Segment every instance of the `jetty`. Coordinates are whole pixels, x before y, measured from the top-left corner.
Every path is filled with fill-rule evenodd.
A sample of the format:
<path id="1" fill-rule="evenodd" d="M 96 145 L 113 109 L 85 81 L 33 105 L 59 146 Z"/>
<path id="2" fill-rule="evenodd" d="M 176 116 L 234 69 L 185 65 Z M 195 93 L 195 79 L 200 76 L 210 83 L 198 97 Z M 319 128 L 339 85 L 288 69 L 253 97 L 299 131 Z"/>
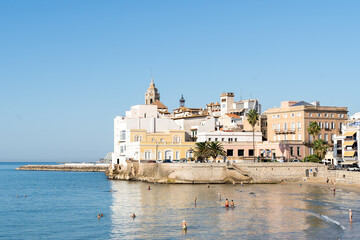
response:
<path id="1" fill-rule="evenodd" d="M 99 164 L 79 163 L 65 163 L 67 164 L 51 165 L 27 165 L 16 168 L 16 170 L 40 171 L 63 171 L 82 172 L 104 172 L 108 169 L 110 164 Z"/>

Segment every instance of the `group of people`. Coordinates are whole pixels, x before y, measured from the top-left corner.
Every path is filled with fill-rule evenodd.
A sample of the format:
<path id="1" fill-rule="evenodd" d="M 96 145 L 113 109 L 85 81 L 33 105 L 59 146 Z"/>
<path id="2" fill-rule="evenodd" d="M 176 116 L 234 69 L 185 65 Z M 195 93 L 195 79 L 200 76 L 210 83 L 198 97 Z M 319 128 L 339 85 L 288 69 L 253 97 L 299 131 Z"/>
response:
<path id="1" fill-rule="evenodd" d="M 99 220 L 102 216 L 103 218 L 103 213 L 99 214 L 98 213 L 98 218 Z"/>
<path id="2" fill-rule="evenodd" d="M 235 207 L 234 202 L 235 201 L 231 200 L 230 204 L 228 199 L 226 199 L 225 202 L 225 207 L 233 207 L 231 208 Z"/>

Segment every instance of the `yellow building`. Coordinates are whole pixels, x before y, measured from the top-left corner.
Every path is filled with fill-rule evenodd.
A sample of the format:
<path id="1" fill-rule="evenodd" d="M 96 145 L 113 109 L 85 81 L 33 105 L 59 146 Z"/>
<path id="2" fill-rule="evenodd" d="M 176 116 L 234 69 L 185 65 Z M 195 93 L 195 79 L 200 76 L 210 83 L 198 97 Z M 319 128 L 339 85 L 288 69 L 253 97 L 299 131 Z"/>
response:
<path id="1" fill-rule="evenodd" d="M 140 160 L 162 160 L 166 159 L 175 160 L 179 160 L 185 158 L 187 159 L 193 156 L 193 152 L 195 148 L 195 142 L 185 142 L 185 131 L 181 130 L 170 130 L 163 132 L 148 133 L 145 129 L 131 129 L 129 132 L 129 137 L 126 152 L 129 159 Z"/>

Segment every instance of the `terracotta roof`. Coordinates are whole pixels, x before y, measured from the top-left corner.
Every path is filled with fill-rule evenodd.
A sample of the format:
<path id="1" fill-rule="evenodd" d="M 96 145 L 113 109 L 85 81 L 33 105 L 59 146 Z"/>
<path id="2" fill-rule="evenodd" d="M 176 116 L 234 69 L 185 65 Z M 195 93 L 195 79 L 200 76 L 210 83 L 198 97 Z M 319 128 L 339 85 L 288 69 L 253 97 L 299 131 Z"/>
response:
<path id="1" fill-rule="evenodd" d="M 213 105 L 218 106 L 220 105 L 219 102 L 217 102 Z"/>
<path id="2" fill-rule="evenodd" d="M 167 109 L 167 108 L 163 103 L 158 100 L 156 100 L 156 101 L 151 104 L 153 105 L 155 105 L 159 108 L 157 109 Z"/>
<path id="3" fill-rule="evenodd" d="M 240 116 L 233 114 L 226 114 L 228 117 L 233 118 L 242 118 Z"/>

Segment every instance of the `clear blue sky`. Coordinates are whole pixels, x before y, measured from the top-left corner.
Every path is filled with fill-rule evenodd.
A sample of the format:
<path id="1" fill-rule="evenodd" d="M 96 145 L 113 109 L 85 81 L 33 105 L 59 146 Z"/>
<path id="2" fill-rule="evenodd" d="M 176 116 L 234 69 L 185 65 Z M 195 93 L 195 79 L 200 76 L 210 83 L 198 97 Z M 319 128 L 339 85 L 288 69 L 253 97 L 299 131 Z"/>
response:
<path id="1" fill-rule="evenodd" d="M 284 100 L 320 100 L 322 105 L 347 106 L 351 114 L 360 111 L 359 101 L 360 73 L 360 1 L 286 1 L 252 1 L 183 1 L 84 1 L 47 1 L 15 1 L 0 0 L 0 161 L 95 161 L 113 149 L 113 117 L 123 114 L 130 106 L 143 103 L 152 72 L 161 95 L 161 101 L 171 109 L 178 107 L 178 100 L 183 93 L 188 107 L 204 107 L 207 102 L 218 101 L 220 92 L 233 91 L 236 98 L 258 98 L 265 109 L 277 106 Z"/>

